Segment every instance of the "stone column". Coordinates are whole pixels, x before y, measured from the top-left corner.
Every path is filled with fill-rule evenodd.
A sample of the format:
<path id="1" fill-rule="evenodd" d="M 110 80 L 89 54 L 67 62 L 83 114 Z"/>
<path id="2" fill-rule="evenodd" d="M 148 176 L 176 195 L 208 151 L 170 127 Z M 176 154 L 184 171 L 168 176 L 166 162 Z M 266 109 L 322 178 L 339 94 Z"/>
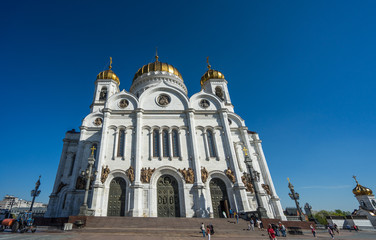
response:
<path id="1" fill-rule="evenodd" d="M 142 184 L 140 180 L 141 169 L 142 153 L 141 148 L 142 150 L 142 127 L 143 123 L 142 119 L 143 115 L 143 109 L 138 108 L 136 111 L 137 116 L 136 121 L 135 131 L 134 144 L 133 152 L 135 157 L 132 161 L 132 164 L 134 169 L 135 179 L 131 186 L 133 193 L 133 205 L 130 210 L 131 216 L 136 217 L 141 217 L 143 213 L 143 193 Z"/>
<path id="2" fill-rule="evenodd" d="M 188 154 L 192 161 L 193 168 L 195 175 L 195 181 L 193 185 L 194 195 L 194 202 L 195 209 L 194 209 L 196 217 L 207 217 L 209 213 L 206 213 L 206 204 L 205 199 L 206 199 L 204 191 L 203 192 L 204 185 L 201 178 L 201 165 L 199 161 L 198 155 L 198 151 L 196 135 L 196 129 L 194 116 L 195 110 L 191 108 L 187 110 L 188 129 L 190 141 Z"/>
<path id="3" fill-rule="evenodd" d="M 203 132 L 204 143 L 205 149 L 206 158 L 205 158 L 208 162 L 210 158 L 210 153 L 209 146 L 208 142 L 206 129 L 204 129 Z"/>
<path id="4" fill-rule="evenodd" d="M 153 137 L 153 129 L 150 129 L 149 132 L 149 158 L 147 159 L 152 160 L 153 154 L 153 141 L 152 143 Z"/>
<path id="5" fill-rule="evenodd" d="M 216 132 L 214 128 L 213 130 L 213 136 L 214 148 L 215 148 L 214 150 L 216 155 L 216 159 L 218 162 L 219 158 L 219 154 L 218 147 L 216 139 Z"/>
<path id="6" fill-rule="evenodd" d="M 250 209 L 248 201 L 247 194 L 245 190 L 245 187 L 241 180 L 241 174 L 237 163 L 235 162 L 236 160 L 235 150 L 234 150 L 230 127 L 228 122 L 228 118 L 227 109 L 221 109 L 220 112 L 220 116 L 222 121 L 225 140 L 225 147 L 227 148 L 227 152 L 229 155 L 229 159 L 230 167 L 234 172 L 236 180 L 235 184 L 234 185 L 235 201 L 237 201 L 237 207 L 238 207 L 237 211 L 242 212 L 250 211 Z"/>
<path id="7" fill-rule="evenodd" d="M 169 160 L 172 160 L 173 156 L 173 151 L 172 146 L 173 148 L 172 139 L 172 131 L 170 128 L 168 132 L 169 140 Z"/>
<path id="8" fill-rule="evenodd" d="M 178 133 L 178 154 L 179 160 L 182 160 L 182 142 L 181 131 L 179 128 Z"/>
<path id="9" fill-rule="evenodd" d="M 158 134 L 159 132 L 158 138 L 159 136 L 159 147 L 158 145 L 159 149 L 159 160 L 162 160 L 163 156 L 163 139 L 162 137 L 163 129 L 159 129 L 159 130 Z"/>

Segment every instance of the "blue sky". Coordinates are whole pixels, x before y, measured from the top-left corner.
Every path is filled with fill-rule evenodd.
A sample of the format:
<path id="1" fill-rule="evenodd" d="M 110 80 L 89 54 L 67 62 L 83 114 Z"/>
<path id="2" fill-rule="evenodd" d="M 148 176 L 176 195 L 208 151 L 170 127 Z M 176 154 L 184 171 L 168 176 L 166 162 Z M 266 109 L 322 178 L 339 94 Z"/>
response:
<path id="1" fill-rule="evenodd" d="M 210 56 L 210 64 L 225 75 L 235 110 L 245 121 L 249 129 L 259 133 L 275 186 L 284 208 L 295 205 L 288 197 L 287 176 L 301 195 L 301 204 L 309 202 L 314 210 L 327 209 L 353 210 L 359 206 L 352 193 L 355 183 L 351 175 L 356 175 L 360 183 L 376 191 L 374 178 L 376 149 L 375 69 L 376 61 L 375 1 L 127 1 L 5 1 L 0 6 L 1 49 L 0 62 L 3 106 L 1 121 L 2 129 L 0 162 L 2 166 L 0 196 L 11 194 L 27 199 L 40 173 L 42 175 L 41 196 L 36 200 L 47 202 L 54 182 L 62 148 L 62 140 L 66 131 L 80 126 L 82 120 L 89 112 L 96 75 L 107 67 L 109 57 L 113 57 L 113 69 L 120 78 L 120 89 L 129 90 L 134 75 L 138 68 L 154 60 L 155 47 L 158 47 L 160 61 L 174 65 L 182 74 L 190 96 L 200 90 L 200 79 L 206 70 L 206 56 Z"/>

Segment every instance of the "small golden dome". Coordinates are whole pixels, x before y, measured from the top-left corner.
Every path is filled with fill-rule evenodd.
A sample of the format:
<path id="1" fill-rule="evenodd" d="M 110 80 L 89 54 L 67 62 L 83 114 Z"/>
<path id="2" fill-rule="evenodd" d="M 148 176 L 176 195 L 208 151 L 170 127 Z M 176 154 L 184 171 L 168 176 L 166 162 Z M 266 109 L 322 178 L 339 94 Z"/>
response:
<path id="1" fill-rule="evenodd" d="M 352 191 L 354 195 L 358 196 L 365 195 L 373 195 L 373 194 L 372 190 L 359 184 L 358 181 L 357 181 L 355 176 L 352 177 L 356 180 L 357 186 L 352 190 L 354 191 Z"/>
<path id="2" fill-rule="evenodd" d="M 182 76 L 178 70 L 174 67 L 171 65 L 167 63 L 163 63 L 158 61 L 159 56 L 155 56 L 156 60 L 153 62 L 145 65 L 138 70 L 133 79 L 133 81 L 143 74 L 155 71 L 163 71 L 171 73 L 177 76 L 182 80 L 183 80 Z"/>
<path id="3" fill-rule="evenodd" d="M 201 81 L 200 82 L 202 87 L 207 80 L 212 79 L 224 79 L 224 75 L 220 72 L 216 70 L 212 69 L 211 70 L 211 65 L 209 63 L 208 56 L 207 59 L 207 63 L 208 71 L 201 77 Z"/>
<path id="4" fill-rule="evenodd" d="M 112 68 L 112 59 L 110 56 L 110 64 L 109 69 L 101 72 L 97 75 L 97 79 L 111 79 L 115 81 L 119 84 L 120 84 L 119 77 L 111 70 Z"/>

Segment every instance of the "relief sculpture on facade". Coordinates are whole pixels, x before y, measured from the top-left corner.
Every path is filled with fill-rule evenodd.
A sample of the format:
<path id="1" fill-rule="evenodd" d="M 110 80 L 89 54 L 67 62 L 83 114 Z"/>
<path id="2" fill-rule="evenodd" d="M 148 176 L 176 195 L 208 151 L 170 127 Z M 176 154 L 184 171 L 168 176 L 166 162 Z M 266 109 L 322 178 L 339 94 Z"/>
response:
<path id="1" fill-rule="evenodd" d="M 202 182 L 205 183 L 206 183 L 208 176 L 208 172 L 205 167 L 201 169 L 201 174 Z"/>
<path id="2" fill-rule="evenodd" d="M 105 182 L 110 172 L 110 168 L 109 170 L 108 165 L 105 166 L 107 167 L 102 166 L 101 180 L 102 184 Z"/>
<path id="3" fill-rule="evenodd" d="M 236 180 L 233 172 L 230 168 L 229 166 L 227 170 L 225 170 L 225 172 L 226 176 L 230 179 L 232 183 L 235 183 Z"/>
<path id="4" fill-rule="evenodd" d="M 130 181 L 130 182 L 134 182 L 135 179 L 134 170 L 132 166 L 130 166 L 128 170 L 126 172 L 127 175 Z"/>
<path id="5" fill-rule="evenodd" d="M 150 183 L 150 180 L 152 175 L 155 170 L 155 169 L 156 168 L 152 169 L 150 167 L 148 168 L 142 168 L 141 171 L 141 182 L 144 183 Z"/>
<path id="6" fill-rule="evenodd" d="M 251 182 L 250 175 L 246 173 L 243 173 L 243 176 L 241 177 L 242 181 L 246 188 L 246 191 L 253 193 L 254 193 L 254 187 L 252 183 Z"/>
<path id="7" fill-rule="evenodd" d="M 194 183 L 194 173 L 192 169 L 190 168 L 189 167 L 187 171 L 185 167 L 183 170 L 179 169 L 178 170 L 183 176 L 185 180 L 186 183 Z"/>
<path id="8" fill-rule="evenodd" d="M 272 196 L 271 190 L 269 186 L 270 185 L 264 184 L 261 185 L 265 191 L 268 195 Z"/>

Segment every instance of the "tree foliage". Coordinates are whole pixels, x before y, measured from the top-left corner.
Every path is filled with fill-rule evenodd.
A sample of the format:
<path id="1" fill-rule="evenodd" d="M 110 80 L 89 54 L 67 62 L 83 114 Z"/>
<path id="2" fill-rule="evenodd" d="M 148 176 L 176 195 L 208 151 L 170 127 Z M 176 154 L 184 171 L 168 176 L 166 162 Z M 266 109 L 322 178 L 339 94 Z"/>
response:
<path id="1" fill-rule="evenodd" d="M 315 219 L 321 224 L 325 225 L 329 224 L 328 223 L 326 219 L 327 216 L 344 216 L 351 215 L 351 212 L 347 211 L 344 211 L 337 209 L 333 211 L 330 211 L 322 210 L 314 214 L 313 214 Z"/>

